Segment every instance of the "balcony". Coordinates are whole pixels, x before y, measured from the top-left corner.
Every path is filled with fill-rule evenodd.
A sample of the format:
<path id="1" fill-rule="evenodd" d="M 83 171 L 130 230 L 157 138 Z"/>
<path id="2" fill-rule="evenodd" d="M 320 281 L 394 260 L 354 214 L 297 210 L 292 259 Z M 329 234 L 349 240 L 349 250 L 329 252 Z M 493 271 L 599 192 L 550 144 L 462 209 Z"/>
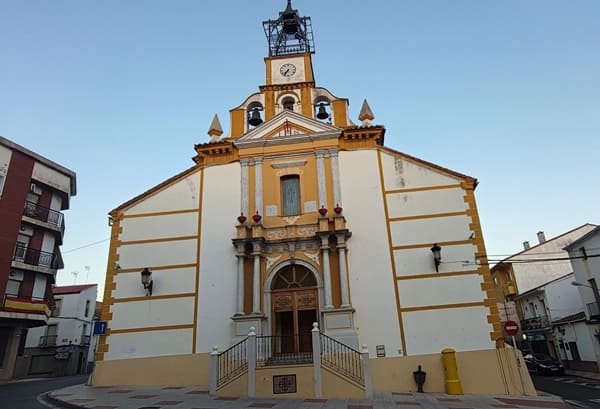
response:
<path id="1" fill-rule="evenodd" d="M 48 301 L 40 298 L 30 297 L 25 297 L 13 295 L 5 295 L 2 306 L 2 310 L 9 312 L 13 312 L 40 315 L 44 315 L 46 319 L 50 316 L 50 305 Z"/>
<path id="2" fill-rule="evenodd" d="M 600 320 L 600 304 L 597 302 L 587 303 L 587 308 L 589 313 L 590 319 L 590 320 L 595 321 Z"/>
<path id="3" fill-rule="evenodd" d="M 39 205 L 35 203 L 27 201 L 25 205 L 24 211 L 24 215 L 46 223 L 48 223 L 60 228 L 64 223 L 63 213 Z"/>
<path id="4" fill-rule="evenodd" d="M 36 249 L 28 248 L 26 244 L 21 242 L 17 242 L 13 258 L 14 261 L 21 262 L 30 265 L 44 267 L 52 269 L 57 269 L 57 261 L 55 255 L 52 253 L 42 251 Z"/>
<path id="5" fill-rule="evenodd" d="M 80 346 L 86 346 L 90 345 L 90 341 L 91 337 L 88 335 L 83 335 L 81 338 Z"/>
<path id="6" fill-rule="evenodd" d="M 39 346 L 42 347 L 53 347 L 57 345 L 57 335 L 45 335 L 47 336 L 42 336 L 40 337 Z"/>
<path id="7" fill-rule="evenodd" d="M 539 330 L 550 329 L 550 323 L 548 318 L 545 314 L 544 316 L 542 316 L 521 320 L 521 329 L 524 331 Z"/>

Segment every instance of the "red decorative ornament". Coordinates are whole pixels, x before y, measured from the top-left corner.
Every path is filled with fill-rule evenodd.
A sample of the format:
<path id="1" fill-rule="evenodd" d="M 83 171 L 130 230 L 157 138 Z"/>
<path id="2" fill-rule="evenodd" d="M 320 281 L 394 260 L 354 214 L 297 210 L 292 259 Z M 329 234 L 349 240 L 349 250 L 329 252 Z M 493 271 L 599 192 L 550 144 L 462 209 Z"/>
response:
<path id="1" fill-rule="evenodd" d="M 245 215 L 244 217 L 243 211 L 237 218 L 237 219 L 240 224 L 244 224 L 245 223 L 247 219 Z"/>
<path id="2" fill-rule="evenodd" d="M 334 212 L 339 215 L 342 211 L 344 209 L 338 205 L 340 204 L 336 204 L 336 207 L 334 208 Z"/>
<path id="3" fill-rule="evenodd" d="M 323 206 L 325 205 L 322 205 L 322 206 L 318 211 L 321 216 L 325 216 L 327 214 L 328 210 L 328 209 Z"/>
<path id="4" fill-rule="evenodd" d="M 257 211 L 255 215 L 252 216 L 253 219 L 255 223 L 259 223 L 262 218 L 262 216 L 260 215 L 258 211 Z"/>

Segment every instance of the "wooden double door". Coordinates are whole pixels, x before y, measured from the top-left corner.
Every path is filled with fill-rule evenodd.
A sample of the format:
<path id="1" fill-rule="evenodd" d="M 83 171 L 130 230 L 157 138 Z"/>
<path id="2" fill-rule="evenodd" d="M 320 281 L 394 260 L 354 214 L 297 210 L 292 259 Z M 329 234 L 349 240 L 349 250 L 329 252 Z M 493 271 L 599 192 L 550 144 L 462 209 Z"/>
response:
<path id="1" fill-rule="evenodd" d="M 273 301 L 273 330 L 272 334 L 280 339 L 280 353 L 295 353 L 312 352 L 312 326 L 314 322 L 318 322 L 318 294 L 316 288 L 308 288 L 288 289 L 282 290 L 277 290 L 272 293 Z"/>

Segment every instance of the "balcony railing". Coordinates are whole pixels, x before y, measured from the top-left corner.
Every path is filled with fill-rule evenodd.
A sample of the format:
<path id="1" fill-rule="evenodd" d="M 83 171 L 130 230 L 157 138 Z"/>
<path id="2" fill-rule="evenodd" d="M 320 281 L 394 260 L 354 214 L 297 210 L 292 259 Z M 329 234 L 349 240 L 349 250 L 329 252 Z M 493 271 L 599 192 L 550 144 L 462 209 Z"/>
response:
<path id="1" fill-rule="evenodd" d="M 42 347 L 52 347 L 57 345 L 57 335 L 46 335 L 40 337 L 39 346 Z"/>
<path id="2" fill-rule="evenodd" d="M 25 243 L 17 242 L 13 258 L 14 261 L 22 262 L 30 265 L 46 267 L 50 268 L 55 269 L 57 268 L 55 255 L 52 253 L 46 252 L 39 250 L 30 248 L 29 249 Z"/>
<path id="3" fill-rule="evenodd" d="M 24 211 L 24 215 L 56 226 L 61 228 L 63 224 L 63 215 L 61 212 L 50 209 L 39 205 L 33 202 L 27 201 L 25 205 Z"/>
<path id="4" fill-rule="evenodd" d="M 85 346 L 89 345 L 90 343 L 90 338 L 92 338 L 88 335 L 83 335 L 81 338 L 81 340 L 80 345 Z"/>
<path id="5" fill-rule="evenodd" d="M 546 315 L 542 316 L 521 320 L 521 330 L 540 330 L 545 329 L 550 327 L 550 323 L 548 317 Z"/>
<path id="6" fill-rule="evenodd" d="M 590 317 L 591 320 L 596 320 L 600 319 L 600 304 L 597 302 L 587 303 L 587 307 Z"/>
<path id="7" fill-rule="evenodd" d="M 45 299 L 33 297 L 26 297 L 14 295 L 10 295 L 6 294 L 2 304 L 2 309 L 5 311 L 23 313 L 44 315 L 48 318 L 50 315 L 50 303 Z"/>

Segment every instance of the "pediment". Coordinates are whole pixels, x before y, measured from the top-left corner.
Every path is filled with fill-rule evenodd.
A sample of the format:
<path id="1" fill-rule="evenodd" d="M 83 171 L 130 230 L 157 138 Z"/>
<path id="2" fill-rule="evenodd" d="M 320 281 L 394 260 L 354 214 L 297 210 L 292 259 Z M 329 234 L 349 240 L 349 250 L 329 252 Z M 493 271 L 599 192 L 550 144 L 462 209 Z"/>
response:
<path id="1" fill-rule="evenodd" d="M 302 135 L 306 135 L 340 133 L 341 129 L 331 125 L 304 116 L 289 110 L 284 110 L 266 122 L 248 132 L 236 140 L 236 142 L 250 142 L 280 137 L 297 137 Z"/>

